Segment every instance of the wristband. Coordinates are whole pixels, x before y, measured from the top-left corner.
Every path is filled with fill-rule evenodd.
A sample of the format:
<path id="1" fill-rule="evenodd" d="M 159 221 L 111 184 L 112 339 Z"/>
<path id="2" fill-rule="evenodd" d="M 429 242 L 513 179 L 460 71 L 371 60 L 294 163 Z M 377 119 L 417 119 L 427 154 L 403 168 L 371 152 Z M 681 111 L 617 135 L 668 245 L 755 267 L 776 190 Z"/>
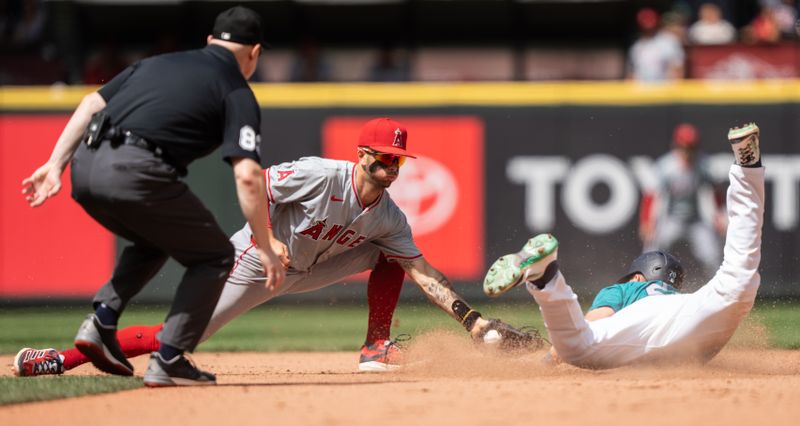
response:
<path id="1" fill-rule="evenodd" d="M 469 333 L 472 329 L 475 323 L 482 316 L 479 312 L 474 310 L 470 310 L 462 321 L 462 324 Z"/>
<path id="2" fill-rule="evenodd" d="M 455 300 L 451 307 L 454 313 L 459 320 L 461 324 L 465 327 L 469 333 L 477 320 L 477 319 L 481 318 L 481 314 L 471 308 L 464 302 L 460 300 Z"/>

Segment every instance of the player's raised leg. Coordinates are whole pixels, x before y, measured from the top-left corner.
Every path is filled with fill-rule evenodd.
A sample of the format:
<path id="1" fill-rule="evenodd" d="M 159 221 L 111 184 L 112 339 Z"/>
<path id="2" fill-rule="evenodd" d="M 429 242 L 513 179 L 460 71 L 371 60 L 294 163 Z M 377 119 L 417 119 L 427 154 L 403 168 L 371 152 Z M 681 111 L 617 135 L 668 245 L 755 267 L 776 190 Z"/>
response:
<path id="1" fill-rule="evenodd" d="M 731 166 L 729 173 L 730 182 L 727 193 L 728 224 L 721 266 L 713 278 L 693 295 L 703 306 L 716 305 L 716 311 L 699 310 L 703 315 L 697 322 L 700 326 L 696 330 L 690 322 L 686 327 L 693 331 L 691 337 L 700 345 L 703 356 L 710 359 L 727 343 L 742 320 L 752 308 L 760 283 L 760 276 L 758 269 L 760 264 L 762 232 L 765 198 L 764 178 L 766 170 L 762 167 L 760 152 L 760 130 L 753 122 L 738 128 L 733 128 L 729 131 L 728 138 L 735 156 L 735 165 Z"/>

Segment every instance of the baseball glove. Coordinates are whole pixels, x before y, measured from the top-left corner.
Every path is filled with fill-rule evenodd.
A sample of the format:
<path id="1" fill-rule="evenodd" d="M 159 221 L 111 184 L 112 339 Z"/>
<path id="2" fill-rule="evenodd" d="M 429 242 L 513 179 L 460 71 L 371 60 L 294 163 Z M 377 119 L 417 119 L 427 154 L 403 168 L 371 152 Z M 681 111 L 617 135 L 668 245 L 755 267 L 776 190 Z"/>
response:
<path id="1" fill-rule="evenodd" d="M 498 346 L 501 350 L 508 351 L 515 351 L 519 350 L 534 351 L 544 348 L 546 341 L 541 335 L 538 329 L 529 326 L 518 329 L 497 319 L 489 319 L 489 324 L 482 329 L 477 339 L 482 342 L 487 333 L 493 330 L 499 334 L 500 338 Z"/>

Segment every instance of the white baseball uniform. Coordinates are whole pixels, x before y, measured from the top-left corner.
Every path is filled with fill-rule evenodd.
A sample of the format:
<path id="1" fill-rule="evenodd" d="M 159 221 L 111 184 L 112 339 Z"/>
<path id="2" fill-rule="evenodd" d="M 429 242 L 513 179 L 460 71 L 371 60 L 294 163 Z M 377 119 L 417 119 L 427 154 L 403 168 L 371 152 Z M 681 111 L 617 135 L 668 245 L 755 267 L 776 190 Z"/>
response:
<path id="1" fill-rule="evenodd" d="M 716 355 L 729 340 L 742 320 L 752 308 L 760 282 L 758 270 L 761 253 L 761 240 L 764 205 L 764 168 L 744 168 L 733 164 L 729 172 L 730 184 L 727 195 L 729 221 L 722 264 L 712 279 L 693 294 L 677 294 L 643 298 L 609 317 L 591 322 L 585 320 L 576 296 L 560 272 L 541 290 L 531 284 L 526 286 L 539 305 L 553 345 L 562 359 L 570 364 L 590 368 L 612 368 L 640 361 L 653 359 L 681 361 L 697 360 L 706 361 Z"/>
<path id="2" fill-rule="evenodd" d="M 419 258 L 421 254 L 415 244 L 405 216 L 385 190 L 373 204 L 365 206 L 356 192 L 355 173 L 357 165 L 351 162 L 311 157 L 304 158 L 268 168 L 265 173 L 273 233 L 276 238 L 286 244 L 291 264 L 284 282 L 272 291 L 264 286 L 265 277 L 260 260 L 255 253 L 251 230 L 247 224 L 230 239 L 236 251 L 236 263 L 224 288 L 203 338 L 207 339 L 228 322 L 247 311 L 279 295 L 309 292 L 334 284 L 351 275 L 374 268 L 381 253 L 389 260 Z"/>

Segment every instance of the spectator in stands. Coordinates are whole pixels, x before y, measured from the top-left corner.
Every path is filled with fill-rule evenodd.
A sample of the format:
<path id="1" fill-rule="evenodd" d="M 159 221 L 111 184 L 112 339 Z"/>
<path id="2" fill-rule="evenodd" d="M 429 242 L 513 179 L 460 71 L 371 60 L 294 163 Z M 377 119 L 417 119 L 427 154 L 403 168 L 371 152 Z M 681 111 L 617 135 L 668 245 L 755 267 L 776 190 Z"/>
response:
<path id="1" fill-rule="evenodd" d="M 5 45 L 10 38 L 13 27 L 13 20 L 11 15 L 11 11 L 9 5 L 10 1 L 0 1 L 0 46 Z"/>
<path id="2" fill-rule="evenodd" d="M 370 71 L 370 80 L 378 82 L 407 81 L 410 76 L 409 64 L 405 54 L 391 44 L 386 43 L 381 46 L 378 52 L 374 63 Z"/>
<path id="3" fill-rule="evenodd" d="M 662 28 L 661 32 L 665 35 L 674 37 L 677 42 L 682 46 L 687 45 L 687 33 L 688 29 L 687 27 L 688 17 L 677 11 L 668 11 L 663 14 L 661 20 L 662 24 Z"/>
<path id="4" fill-rule="evenodd" d="M 106 41 L 100 48 L 87 62 L 84 68 L 83 75 L 83 82 L 86 84 L 98 85 L 107 83 L 115 76 L 127 68 L 128 64 L 120 54 L 119 49 L 113 41 Z"/>
<path id="5" fill-rule="evenodd" d="M 742 29 L 742 40 L 747 43 L 754 44 L 775 43 L 780 41 L 781 35 L 780 29 L 773 9 L 765 6 L 760 9 L 760 12 L 753 21 Z"/>
<path id="6" fill-rule="evenodd" d="M 22 12 L 19 20 L 14 26 L 11 43 L 16 46 L 25 47 L 39 43 L 42 39 L 45 30 L 46 16 L 44 9 L 41 5 L 39 0 L 24 0 L 22 4 Z"/>
<path id="7" fill-rule="evenodd" d="M 685 57 L 683 46 L 674 34 L 666 31 L 660 31 L 660 17 L 654 9 L 644 8 L 638 12 L 636 18 L 638 27 L 641 33 L 640 37 L 632 46 L 629 53 L 629 76 L 633 79 L 645 82 L 656 82 L 683 78 L 684 72 L 684 61 Z"/>
<path id="8" fill-rule="evenodd" d="M 290 76 L 291 81 L 296 82 L 306 82 L 327 81 L 331 80 L 331 72 L 330 67 L 320 50 L 319 45 L 315 38 L 306 35 L 303 40 L 293 63 Z"/>
<path id="9" fill-rule="evenodd" d="M 730 23 L 723 19 L 721 9 L 717 4 L 711 3 L 705 3 L 700 6 L 698 13 L 698 21 L 693 24 L 689 30 L 689 40 L 692 44 L 705 45 L 713 45 L 726 44 L 734 42 L 736 38 L 736 30 Z"/>
<path id="10" fill-rule="evenodd" d="M 795 25 L 797 18 L 797 6 L 795 0 L 771 0 L 770 3 L 772 3 L 770 7 L 773 9 L 774 18 L 783 39 L 792 39 L 796 38 Z"/>

